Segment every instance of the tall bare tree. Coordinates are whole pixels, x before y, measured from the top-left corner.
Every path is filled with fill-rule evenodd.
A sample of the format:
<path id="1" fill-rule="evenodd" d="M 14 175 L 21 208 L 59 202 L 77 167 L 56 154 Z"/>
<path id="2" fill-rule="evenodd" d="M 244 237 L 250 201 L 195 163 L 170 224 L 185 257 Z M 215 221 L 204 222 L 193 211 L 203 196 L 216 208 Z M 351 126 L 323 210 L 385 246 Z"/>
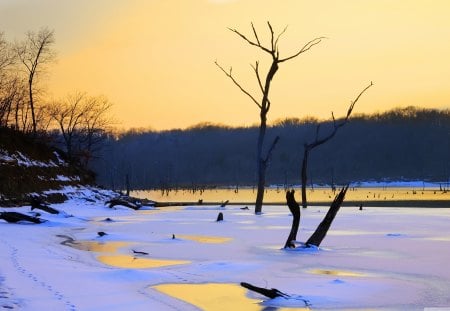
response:
<path id="1" fill-rule="evenodd" d="M 265 185 L 265 175 L 270 159 L 271 154 L 275 147 L 278 141 L 278 136 L 273 142 L 264 156 L 263 151 L 267 125 L 267 115 L 271 106 L 271 102 L 269 98 L 270 87 L 272 80 L 277 72 L 280 64 L 292 59 L 309 50 L 314 46 L 318 44 L 322 41 L 323 37 L 318 37 L 311 40 L 305 44 L 295 53 L 287 57 L 280 57 L 279 46 L 279 39 L 285 32 L 287 28 L 276 35 L 270 22 L 266 22 L 270 33 L 270 44 L 264 45 L 260 40 L 257 32 L 252 22 L 251 25 L 254 39 L 247 37 L 235 29 L 229 29 L 250 45 L 255 47 L 268 54 L 271 58 L 271 64 L 265 75 L 264 81 L 260 72 L 259 61 L 255 61 L 255 65 L 251 65 L 255 73 L 259 88 L 262 93 L 258 96 L 254 96 L 241 85 L 232 74 L 232 67 L 227 71 L 216 61 L 215 63 L 232 82 L 259 107 L 260 123 L 257 144 L 256 156 L 257 168 L 257 193 L 255 205 L 255 214 L 261 214 L 264 195 Z M 256 98 L 261 96 L 259 100 Z"/>
<path id="2" fill-rule="evenodd" d="M 336 134 L 339 129 L 348 123 L 351 114 L 353 110 L 355 105 L 363 94 L 374 84 L 372 82 L 362 90 L 356 98 L 356 99 L 352 101 L 347 111 L 345 118 L 338 122 L 336 121 L 333 112 L 332 115 L 333 127 L 332 131 L 323 137 L 319 138 L 320 130 L 320 123 L 316 128 L 316 135 L 314 141 L 304 144 L 304 151 L 302 165 L 301 173 L 302 193 L 302 207 L 307 208 L 306 183 L 307 185 L 307 170 L 309 154 L 313 149 L 325 143 L 333 138 Z"/>
<path id="3" fill-rule="evenodd" d="M 37 129 L 35 108 L 34 95 L 35 91 L 34 86 L 37 75 L 44 70 L 47 64 L 54 60 L 55 56 L 55 53 L 51 46 L 55 43 L 54 36 L 54 32 L 47 28 L 43 28 L 37 32 L 33 32 L 31 31 L 26 34 L 27 38 L 22 42 L 16 45 L 17 56 L 26 69 L 28 77 L 29 106 L 31 111 L 32 123 L 32 131 L 36 134 Z"/>

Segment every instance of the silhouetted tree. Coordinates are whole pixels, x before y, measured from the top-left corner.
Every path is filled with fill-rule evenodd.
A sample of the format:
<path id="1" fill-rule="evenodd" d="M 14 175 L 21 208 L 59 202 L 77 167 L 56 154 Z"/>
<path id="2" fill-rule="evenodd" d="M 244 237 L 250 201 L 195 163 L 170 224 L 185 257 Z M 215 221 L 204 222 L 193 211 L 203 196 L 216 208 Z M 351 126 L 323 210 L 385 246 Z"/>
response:
<path id="1" fill-rule="evenodd" d="M 340 191 L 331 204 L 329 209 L 327 213 L 322 221 L 318 226 L 314 232 L 302 247 L 306 247 L 307 248 L 312 246 L 319 247 L 321 243 L 325 237 L 343 202 L 347 191 L 349 186 L 345 185 Z M 286 196 L 287 204 L 293 216 L 293 220 L 290 233 L 285 243 L 284 248 L 296 248 L 295 242 L 296 244 L 297 233 L 299 228 L 300 218 L 301 214 L 299 205 L 296 201 L 294 195 L 294 190 L 290 190 L 292 191 L 287 191 Z"/>
<path id="2" fill-rule="evenodd" d="M 87 98 L 85 109 L 85 113 L 81 115 L 82 121 L 82 131 L 84 143 L 83 150 L 83 165 L 87 167 L 94 154 L 98 152 L 102 141 L 106 138 L 106 132 L 109 132 L 113 121 L 110 117 L 109 114 L 112 105 L 105 96 L 93 96 Z"/>
<path id="3" fill-rule="evenodd" d="M 251 94 L 236 80 L 232 73 L 232 67 L 227 72 L 216 60 L 215 64 L 224 72 L 226 76 L 230 78 L 234 84 L 258 106 L 260 114 L 260 123 L 257 142 L 256 160 L 257 164 L 257 193 L 255 205 L 255 214 L 261 213 L 265 186 L 265 177 L 271 154 L 279 139 L 275 138 L 268 150 L 267 154 L 263 156 L 263 149 L 267 125 L 267 114 L 270 110 L 271 102 L 269 98 L 269 93 L 272 80 L 279 68 L 279 64 L 292 59 L 307 51 L 316 45 L 320 43 L 323 37 L 315 38 L 302 46 L 298 52 L 288 57 L 280 58 L 278 42 L 281 36 L 286 30 L 286 28 L 276 36 L 269 21 L 267 23 L 270 33 L 270 46 L 264 46 L 261 42 L 253 23 L 251 25 L 255 39 L 250 39 L 235 29 L 229 29 L 249 44 L 256 47 L 271 56 L 272 61 L 269 69 L 265 75 L 265 79 L 263 82 L 260 72 L 258 60 L 252 67 L 255 73 L 261 94 L 261 99 L 257 100 L 255 96 Z"/>
<path id="4" fill-rule="evenodd" d="M 66 148 L 67 156 L 71 162 L 73 159 L 74 139 L 77 132 L 81 128 L 82 117 L 86 112 L 84 103 L 83 101 L 87 94 L 78 92 L 67 96 L 66 100 L 60 100 L 49 105 L 49 113 L 51 117 L 57 124 L 60 130 Z"/>
<path id="5" fill-rule="evenodd" d="M 307 183 L 307 170 L 309 153 L 315 148 L 325 143 L 334 137 L 338 130 L 342 127 L 347 123 L 355 105 L 364 92 L 373 85 L 372 81 L 370 84 L 361 91 L 354 101 L 352 101 L 348 109 L 346 117 L 342 121 L 338 122 L 334 119 L 334 115 L 332 112 L 333 130 L 325 136 L 319 139 L 320 124 L 317 125 L 316 130 L 316 135 L 314 141 L 308 143 L 304 143 L 304 149 L 303 156 L 301 173 L 302 195 L 302 204 L 303 208 L 307 207 L 306 187 Z"/>
<path id="6" fill-rule="evenodd" d="M 47 28 L 43 28 L 37 32 L 33 32 L 31 31 L 27 33 L 27 39 L 21 43 L 17 44 L 15 49 L 19 59 L 26 69 L 28 76 L 29 107 L 30 107 L 32 119 L 32 129 L 34 134 L 36 134 L 37 128 L 34 95 L 35 91 L 34 86 L 35 79 L 38 73 L 44 69 L 46 64 L 54 60 L 55 54 L 52 48 L 54 41 L 54 33 Z"/>
<path id="7" fill-rule="evenodd" d="M 15 60 L 15 56 L 12 50 L 10 45 L 5 38 L 3 32 L 0 32 L 0 88 L 2 85 L 2 83 L 6 75 L 6 71 L 10 66 L 14 64 Z"/>
<path id="8" fill-rule="evenodd" d="M 83 162 L 82 164 L 87 166 L 88 162 L 92 158 L 92 154 L 99 143 L 105 138 L 104 134 L 111 122 L 107 114 L 112 106 L 105 97 L 90 97 L 85 93 L 76 92 L 67 96 L 66 98 L 53 103 L 48 108 L 48 112 L 51 117 L 56 123 L 61 133 L 69 160 L 73 160 L 75 156 L 75 151 L 78 159 L 82 158 Z"/>

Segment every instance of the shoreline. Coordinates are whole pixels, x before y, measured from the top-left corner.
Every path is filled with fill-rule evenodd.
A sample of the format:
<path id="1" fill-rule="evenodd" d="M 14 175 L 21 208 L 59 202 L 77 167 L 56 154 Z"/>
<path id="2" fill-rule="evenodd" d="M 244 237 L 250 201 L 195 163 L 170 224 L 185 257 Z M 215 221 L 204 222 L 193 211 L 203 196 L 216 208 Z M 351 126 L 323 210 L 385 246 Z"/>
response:
<path id="1" fill-rule="evenodd" d="M 409 208 L 407 207 L 428 208 L 450 208 L 450 200 L 378 200 L 356 201 L 351 200 L 349 201 L 344 201 L 342 205 L 344 207 L 358 207 L 362 204 L 363 208 L 368 207 L 402 207 Z M 220 205 L 224 202 L 201 202 L 203 203 L 195 202 L 172 201 L 168 202 L 156 202 L 155 207 L 184 206 L 198 206 L 196 207 Z M 249 206 L 250 209 L 254 202 L 246 201 L 248 202 L 229 202 L 225 205 L 240 206 Z M 326 202 L 324 201 L 314 201 L 308 203 L 308 206 L 330 206 L 331 201 Z M 264 202 L 263 206 L 284 206 L 288 204 L 285 202 Z"/>

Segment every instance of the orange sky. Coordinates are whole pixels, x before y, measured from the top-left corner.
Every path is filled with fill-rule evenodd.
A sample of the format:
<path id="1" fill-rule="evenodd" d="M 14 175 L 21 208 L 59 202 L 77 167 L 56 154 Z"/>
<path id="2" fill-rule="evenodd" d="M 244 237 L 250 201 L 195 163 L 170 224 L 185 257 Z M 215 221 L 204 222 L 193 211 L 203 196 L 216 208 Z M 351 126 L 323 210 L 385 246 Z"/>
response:
<path id="1" fill-rule="evenodd" d="M 444 0 L 344 0 L 305 1 L 299 0 L 84 0 L 71 1 L 51 0 L 29 1 L 25 0 L 0 0 L 0 28 L 10 40 L 23 38 L 24 32 L 46 26 L 55 31 L 58 62 L 52 66 L 47 84 L 49 92 L 56 97 L 78 90 L 94 95 L 106 95 L 114 104 L 114 114 L 123 128 L 138 127 L 150 127 L 155 129 L 182 128 L 204 121 L 234 125 L 250 125 L 258 122 L 258 108 L 232 84 L 230 80 L 213 64 L 216 59 L 225 67 L 233 66 L 234 75 L 249 90 L 253 90 L 258 97 L 255 79 L 250 64 L 259 59 L 262 65 L 267 64 L 267 56 L 244 42 L 226 28 L 233 27 L 251 36 L 250 22 L 254 22 L 262 38 L 268 39 L 268 30 L 265 23 L 268 19 L 278 31 L 289 25 L 280 42 L 280 54 L 287 56 L 293 53 L 306 42 L 317 36 L 327 36 L 326 40 L 298 58 L 282 64 L 274 80 L 271 94 L 272 108 L 269 114 L 269 121 L 287 117 L 303 117 L 307 115 L 328 118 L 333 110 L 337 117 L 344 114 L 351 100 L 372 80 L 375 84 L 364 96 L 355 108 L 355 112 L 374 112 L 401 106 L 416 105 L 426 107 L 450 108 L 450 1 Z"/>

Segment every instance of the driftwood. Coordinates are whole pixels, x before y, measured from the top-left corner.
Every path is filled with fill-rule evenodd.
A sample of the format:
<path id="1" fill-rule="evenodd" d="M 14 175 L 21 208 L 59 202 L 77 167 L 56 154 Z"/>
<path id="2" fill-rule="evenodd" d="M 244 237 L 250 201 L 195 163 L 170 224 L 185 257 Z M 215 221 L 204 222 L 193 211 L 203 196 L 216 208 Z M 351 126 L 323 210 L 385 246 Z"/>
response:
<path id="1" fill-rule="evenodd" d="M 20 221 L 24 221 L 31 222 L 37 224 L 44 222 L 44 221 L 37 217 L 29 216 L 21 213 L 15 212 L 0 212 L 0 219 L 2 219 L 10 223 L 16 223 Z"/>
<path id="2" fill-rule="evenodd" d="M 37 198 L 32 198 L 31 201 L 31 208 L 32 212 L 34 209 L 39 209 L 48 213 L 53 214 L 58 214 L 61 212 L 51 207 L 47 204 L 45 203 L 41 200 Z"/>
<path id="3" fill-rule="evenodd" d="M 132 209 L 137 210 L 142 206 L 140 205 L 123 198 L 114 198 L 109 200 L 104 204 L 109 204 L 109 208 L 111 208 L 117 205 L 119 205 L 131 208 Z"/>
<path id="4" fill-rule="evenodd" d="M 141 251 L 132 250 L 134 254 L 141 255 L 149 255 L 149 253 Z"/>
<path id="5" fill-rule="evenodd" d="M 273 288 L 269 289 L 258 287 L 251 284 L 245 282 L 241 282 L 240 284 L 241 286 L 250 290 L 258 293 L 271 299 L 278 297 L 286 297 L 284 298 L 290 297 L 289 295 L 282 292 L 277 289 Z"/>
<path id="6" fill-rule="evenodd" d="M 111 208 L 117 205 L 120 205 L 128 207 L 133 209 L 136 210 L 140 209 L 143 206 L 150 206 L 155 207 L 158 203 L 154 201 L 146 199 L 142 199 L 129 196 L 122 195 L 115 198 L 113 198 L 105 202 L 105 204 L 109 204 L 110 209 Z"/>

